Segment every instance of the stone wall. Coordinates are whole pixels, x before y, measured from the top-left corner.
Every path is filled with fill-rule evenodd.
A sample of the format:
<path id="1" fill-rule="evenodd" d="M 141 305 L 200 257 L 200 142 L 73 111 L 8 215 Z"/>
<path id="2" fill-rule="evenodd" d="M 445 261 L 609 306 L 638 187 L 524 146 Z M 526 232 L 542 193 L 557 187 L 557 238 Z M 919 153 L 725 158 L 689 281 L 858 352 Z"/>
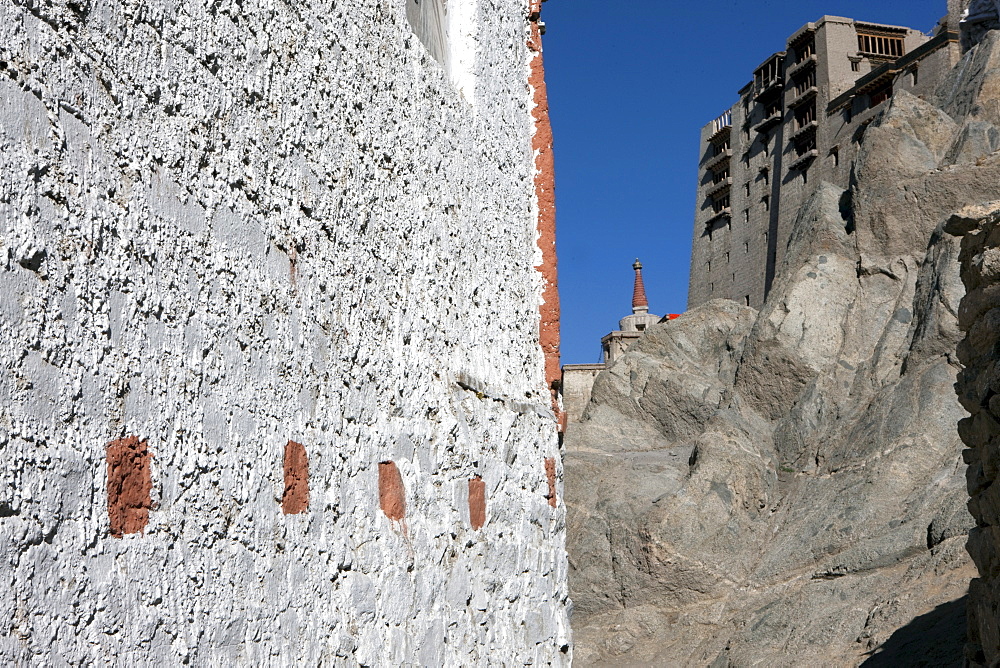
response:
<path id="1" fill-rule="evenodd" d="M 447 16 L 447 72 L 411 30 L 405 0 L 216 3 L 61 0 L 44 4 L 2 0 L 0 12 L 0 364 L 0 598 L 9 612 L 0 619 L 0 659 L 4 664 L 256 665 L 569 663 L 561 457 L 539 328 L 548 328 L 547 357 L 557 356 L 557 311 L 551 297 L 542 323 L 543 290 L 554 291 L 554 257 L 538 245 L 538 219 L 550 224 L 551 172 L 534 163 L 543 124 L 537 9 L 517 0 L 465 3 Z"/>
<path id="2" fill-rule="evenodd" d="M 960 401 L 971 415 L 959 422 L 959 433 L 968 448 L 962 454 L 969 465 L 967 479 L 970 497 L 969 508 L 976 521 L 976 527 L 969 532 L 968 549 L 981 575 L 970 584 L 969 633 L 966 655 L 972 665 L 995 665 L 1000 659 L 1000 629 L 997 625 L 997 610 L 1000 605 L 1000 486 L 995 485 L 1000 464 L 1000 371 L 997 365 L 997 352 L 1000 341 L 1000 201 L 990 205 L 968 208 L 953 217 L 949 224 L 955 233 L 967 232 L 962 240 L 961 271 L 967 293 L 959 308 L 959 323 L 966 335 L 958 347 L 959 358 L 966 368 L 960 374 L 956 388 Z"/>
<path id="3" fill-rule="evenodd" d="M 568 424 L 581 421 L 583 412 L 590 400 L 594 381 L 598 374 L 606 368 L 606 364 L 600 363 L 598 364 L 588 364 L 564 365 L 562 372 L 562 398 L 565 414 L 565 422 Z"/>

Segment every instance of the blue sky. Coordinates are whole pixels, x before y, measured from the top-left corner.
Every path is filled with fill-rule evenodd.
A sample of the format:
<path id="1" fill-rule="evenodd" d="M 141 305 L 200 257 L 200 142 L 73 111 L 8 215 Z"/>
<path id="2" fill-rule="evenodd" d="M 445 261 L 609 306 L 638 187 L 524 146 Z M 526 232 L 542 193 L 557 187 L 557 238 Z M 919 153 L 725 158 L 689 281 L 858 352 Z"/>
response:
<path id="1" fill-rule="evenodd" d="M 752 77 L 752 69 L 772 53 L 783 49 L 786 38 L 804 24 L 828 14 L 931 31 L 946 10 L 946 0 L 909 0 L 905 2 L 722 0 L 700 3 L 665 0 L 635 0 L 627 3 L 604 0 L 549 0 L 543 7 L 546 74 L 555 139 L 559 272 L 562 313 L 562 363 L 588 363 L 600 360 L 600 340 L 630 309 L 633 259 L 640 257 L 652 312 L 661 315 L 685 310 L 697 168 L 697 144 L 700 128 L 734 103 L 738 89 Z"/>

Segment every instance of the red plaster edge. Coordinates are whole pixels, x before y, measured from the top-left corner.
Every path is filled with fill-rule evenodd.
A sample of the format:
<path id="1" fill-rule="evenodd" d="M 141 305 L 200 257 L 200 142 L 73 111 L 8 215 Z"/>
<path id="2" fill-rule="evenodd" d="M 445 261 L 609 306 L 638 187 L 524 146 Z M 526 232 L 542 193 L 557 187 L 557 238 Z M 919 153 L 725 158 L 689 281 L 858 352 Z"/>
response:
<path id="1" fill-rule="evenodd" d="M 550 120 L 542 50 L 541 29 L 539 24 L 542 0 L 530 0 L 529 9 L 530 36 L 528 42 L 530 54 L 529 86 L 532 91 L 534 105 L 532 113 L 535 129 L 532 141 L 532 149 L 535 154 L 535 195 L 538 207 L 536 226 L 538 234 L 538 245 L 542 253 L 542 263 L 535 268 L 541 273 L 543 282 L 542 303 L 540 309 L 539 341 L 544 357 L 546 384 L 551 394 L 552 406 L 558 424 L 562 425 L 558 386 L 561 377 L 560 364 L 560 307 L 558 289 L 556 243 L 555 183 L 552 127 Z"/>

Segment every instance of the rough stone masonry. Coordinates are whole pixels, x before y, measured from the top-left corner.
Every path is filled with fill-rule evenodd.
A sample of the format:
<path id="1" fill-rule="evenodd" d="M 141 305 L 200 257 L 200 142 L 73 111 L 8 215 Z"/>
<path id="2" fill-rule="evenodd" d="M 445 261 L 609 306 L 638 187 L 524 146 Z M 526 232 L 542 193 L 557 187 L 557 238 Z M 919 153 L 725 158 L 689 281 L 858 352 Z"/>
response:
<path id="1" fill-rule="evenodd" d="M 969 623 L 966 655 L 969 665 L 995 665 L 1000 659 L 1000 629 L 997 624 L 997 610 L 1000 605 L 999 576 L 1000 487 L 996 485 L 1000 460 L 1000 372 L 997 362 L 998 338 L 1000 331 L 1000 201 L 980 205 L 972 205 L 955 214 L 949 221 L 949 231 L 963 236 L 961 256 L 962 278 L 967 290 L 958 312 L 959 322 L 966 334 L 958 347 L 958 356 L 965 366 L 956 385 L 959 399 L 970 415 L 959 422 L 959 433 L 968 448 L 962 453 L 968 465 L 967 482 L 970 496 L 969 509 L 976 521 L 976 527 L 969 531 L 968 550 L 978 568 L 979 577 L 971 581 L 969 593 Z"/>
<path id="2" fill-rule="evenodd" d="M 570 658 L 561 454 L 546 367 L 558 369 L 550 140 L 542 80 L 538 6 L 522 0 L 438 1 L 434 12 L 411 0 L 240 1 L 0 0 L 0 565 L 0 664 L 238 665 L 567 664 Z"/>

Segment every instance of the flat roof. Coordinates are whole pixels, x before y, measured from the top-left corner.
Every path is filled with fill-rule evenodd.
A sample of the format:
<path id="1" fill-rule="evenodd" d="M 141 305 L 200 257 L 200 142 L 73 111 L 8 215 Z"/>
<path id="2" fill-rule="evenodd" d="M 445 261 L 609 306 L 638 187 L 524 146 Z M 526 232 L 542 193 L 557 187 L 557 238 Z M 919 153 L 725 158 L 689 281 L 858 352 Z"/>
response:
<path id="1" fill-rule="evenodd" d="M 792 34 L 787 40 L 787 44 L 791 45 L 802 37 L 808 32 L 814 32 L 821 26 L 826 23 L 836 23 L 866 26 L 893 31 L 903 31 L 908 32 L 912 30 L 918 32 L 922 32 L 909 27 L 878 23 L 858 20 L 846 17 L 831 15 L 824 15 L 817 20 L 806 24 Z"/>

